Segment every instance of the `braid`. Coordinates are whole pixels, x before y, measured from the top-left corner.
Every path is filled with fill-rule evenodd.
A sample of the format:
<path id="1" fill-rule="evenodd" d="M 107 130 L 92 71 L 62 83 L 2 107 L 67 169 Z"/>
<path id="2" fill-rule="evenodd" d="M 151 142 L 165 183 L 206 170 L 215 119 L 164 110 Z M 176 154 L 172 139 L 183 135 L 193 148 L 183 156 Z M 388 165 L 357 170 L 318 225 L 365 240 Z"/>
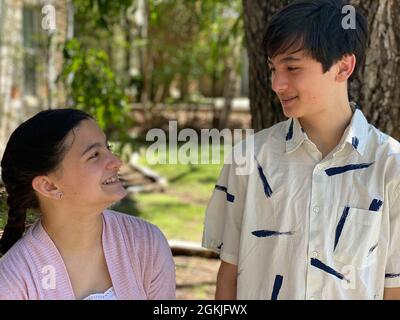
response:
<path id="1" fill-rule="evenodd" d="M 27 209 L 26 204 L 26 199 L 22 199 L 14 193 L 9 193 L 7 200 L 8 208 L 9 206 L 8 216 L 8 220 L 3 233 L 2 237 L 0 241 L 0 254 L 4 254 L 21 238 L 23 234 L 25 229 L 26 213 Z"/>

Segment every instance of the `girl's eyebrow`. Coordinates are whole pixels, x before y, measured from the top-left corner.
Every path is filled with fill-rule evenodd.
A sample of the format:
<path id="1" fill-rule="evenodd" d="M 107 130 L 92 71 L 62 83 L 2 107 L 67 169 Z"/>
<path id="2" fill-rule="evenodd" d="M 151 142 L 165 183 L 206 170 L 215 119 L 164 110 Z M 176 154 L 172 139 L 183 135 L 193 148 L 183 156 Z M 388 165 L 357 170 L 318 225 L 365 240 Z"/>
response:
<path id="1" fill-rule="evenodd" d="M 81 156 L 82 157 L 88 152 L 94 148 L 99 147 L 103 146 L 102 145 L 101 143 L 97 142 L 95 143 L 94 143 L 88 146 L 84 151 Z M 108 140 L 106 137 L 105 144 L 106 145 L 108 144 Z"/>

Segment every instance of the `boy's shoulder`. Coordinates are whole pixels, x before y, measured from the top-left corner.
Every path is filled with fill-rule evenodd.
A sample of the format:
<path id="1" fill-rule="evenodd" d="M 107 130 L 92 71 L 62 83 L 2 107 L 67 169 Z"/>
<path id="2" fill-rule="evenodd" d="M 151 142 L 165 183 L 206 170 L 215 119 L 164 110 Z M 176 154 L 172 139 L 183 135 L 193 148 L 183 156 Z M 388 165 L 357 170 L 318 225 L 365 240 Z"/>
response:
<path id="1" fill-rule="evenodd" d="M 250 153 L 250 151 L 254 151 L 255 154 L 258 154 L 260 150 L 266 147 L 271 150 L 275 152 L 280 152 L 284 151 L 286 144 L 287 139 L 293 131 L 293 119 L 287 119 L 289 120 L 282 121 L 275 124 L 270 127 L 263 129 L 235 144 L 234 149 L 239 149 L 238 152 L 241 152 L 242 150 L 246 150 L 246 153 Z"/>
<path id="2" fill-rule="evenodd" d="M 398 158 L 400 157 L 400 142 L 396 140 L 396 139 L 385 133 L 380 130 L 373 125 L 369 123 L 368 125 L 368 129 L 366 137 L 366 143 L 367 149 L 366 147 L 368 153 L 383 157 Z"/>

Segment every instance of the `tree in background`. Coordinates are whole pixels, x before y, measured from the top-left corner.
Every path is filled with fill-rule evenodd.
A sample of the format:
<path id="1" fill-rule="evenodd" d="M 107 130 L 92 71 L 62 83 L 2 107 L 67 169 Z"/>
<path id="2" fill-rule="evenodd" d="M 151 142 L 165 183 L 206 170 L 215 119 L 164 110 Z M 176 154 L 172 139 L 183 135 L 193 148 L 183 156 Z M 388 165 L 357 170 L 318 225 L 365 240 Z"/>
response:
<path id="1" fill-rule="evenodd" d="M 115 83 L 121 88 L 129 105 L 139 102 L 144 109 L 151 111 L 152 106 L 163 104 L 202 102 L 202 93 L 207 97 L 225 96 L 225 105 L 222 111 L 214 110 L 214 126 L 226 127 L 233 97 L 238 95 L 239 81 L 240 59 L 243 35 L 242 10 L 240 0 L 229 1 L 225 0 L 178 0 L 174 1 L 140 0 L 106 1 L 98 0 L 74 0 L 74 23 L 75 27 L 74 46 L 79 42 L 79 50 L 70 50 L 63 79 L 69 79 L 73 68 L 76 76 L 76 68 L 82 59 L 79 55 L 80 51 L 94 54 L 97 49 L 105 59 L 101 62 L 112 72 Z M 75 99 L 78 94 L 82 97 L 83 91 L 76 85 L 69 88 L 70 98 Z M 86 95 L 96 91 L 86 90 Z M 98 73 L 92 73 L 90 77 L 96 77 Z M 79 77 L 82 82 L 85 73 Z"/>
<path id="2" fill-rule="evenodd" d="M 398 89 L 400 81 L 400 61 L 399 57 L 400 43 L 400 22 L 398 18 L 400 14 L 400 0 L 377 1 L 371 0 L 354 0 L 349 2 L 359 7 L 368 19 L 370 38 L 366 54 L 366 63 L 361 69 L 359 74 L 349 85 L 349 98 L 357 101 L 369 121 L 380 129 L 400 140 L 400 94 Z M 270 78 L 261 44 L 263 33 L 272 15 L 284 6 L 293 1 L 285 0 L 243 0 L 245 33 L 249 59 L 250 85 L 249 92 L 252 117 L 252 126 L 256 131 L 270 126 L 284 119 L 280 104 L 271 88 Z"/>

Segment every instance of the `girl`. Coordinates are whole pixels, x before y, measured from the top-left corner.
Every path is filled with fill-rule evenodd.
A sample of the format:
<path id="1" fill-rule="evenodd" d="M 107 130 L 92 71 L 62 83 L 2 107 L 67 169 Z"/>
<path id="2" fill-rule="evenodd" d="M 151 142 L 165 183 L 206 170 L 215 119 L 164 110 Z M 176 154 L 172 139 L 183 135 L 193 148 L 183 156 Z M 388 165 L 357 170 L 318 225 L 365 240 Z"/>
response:
<path id="1" fill-rule="evenodd" d="M 118 178 L 118 171 L 122 163 L 110 150 L 105 135 L 91 116 L 81 111 L 72 109 L 42 111 L 19 126 L 10 137 L 1 162 L 2 176 L 8 195 L 7 203 L 9 208 L 8 219 L 0 244 L 0 253 L 4 255 L 0 260 L 0 299 L 175 299 L 175 268 L 170 249 L 164 236 L 157 227 L 138 218 L 106 209 L 113 203 L 123 198 L 127 193 Z M 27 208 L 38 209 L 41 218 L 24 234 Z"/>

